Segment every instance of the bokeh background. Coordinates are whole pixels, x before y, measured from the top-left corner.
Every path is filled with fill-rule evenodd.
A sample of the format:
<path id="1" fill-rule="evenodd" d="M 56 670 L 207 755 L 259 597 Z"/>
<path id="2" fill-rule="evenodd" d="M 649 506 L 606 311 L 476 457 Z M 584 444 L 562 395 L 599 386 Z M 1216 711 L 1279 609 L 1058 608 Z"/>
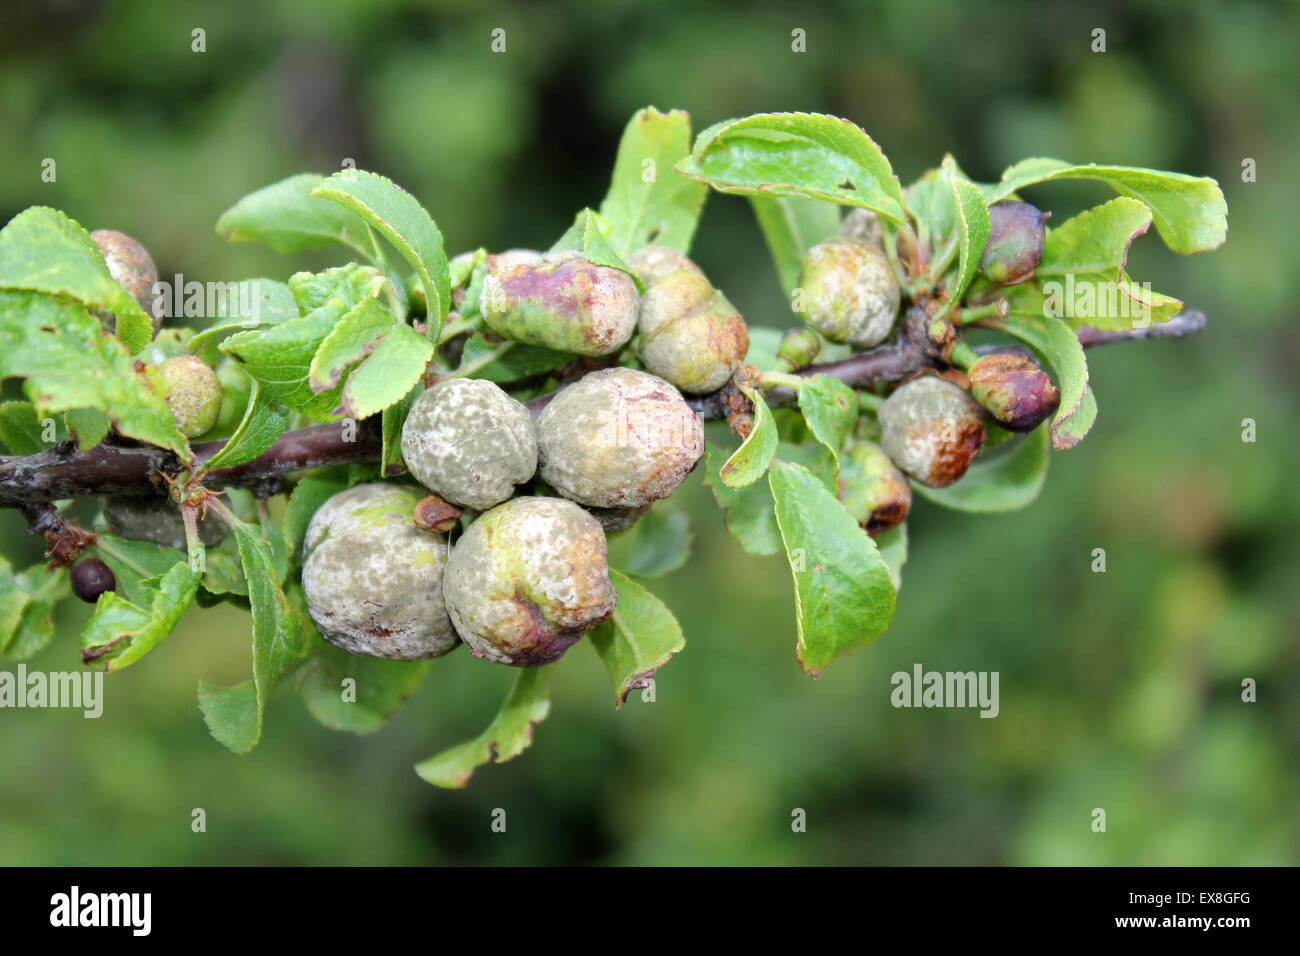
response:
<path id="1" fill-rule="evenodd" d="M 192 613 L 159 651 L 108 682 L 105 716 L 90 721 L 71 711 L 0 711 L 0 864 L 837 863 L 920 864 L 1281 864 L 1300 862 L 1300 626 L 1297 404 L 1300 229 L 1292 169 L 1300 144 L 1293 69 L 1300 14 L 1288 3 L 946 3 L 740 5 L 713 0 L 528 4 L 338 0 L 195 3 L 87 1 L 5 5 L 0 24 L 0 216 L 39 202 L 64 209 L 89 228 L 118 227 L 145 242 L 165 276 L 220 280 L 324 266 L 329 255 L 286 259 L 255 246 L 223 244 L 211 228 L 220 212 L 246 192 L 300 170 L 336 170 L 345 159 L 392 176 L 429 206 L 453 250 L 549 245 L 580 207 L 601 199 L 623 123 L 641 105 L 689 109 L 697 127 L 754 111 L 819 110 L 853 118 L 881 143 L 906 183 L 951 150 L 973 178 L 988 180 L 1026 154 L 1153 166 L 1218 177 L 1230 202 L 1229 242 L 1217 252 L 1182 260 L 1149 236 L 1135 244 L 1131 272 L 1210 314 L 1209 330 L 1192 340 L 1106 348 L 1090 354 L 1100 419 L 1080 448 L 1054 457 L 1045 492 L 1028 511 L 1001 517 L 962 516 L 917 503 L 898 618 L 885 638 L 811 682 L 795 663 L 790 575 L 782 560 L 744 556 L 697 478 L 681 493 L 696 521 L 695 555 L 686 568 L 651 585 L 680 616 L 689 646 L 660 675 L 655 704 L 633 699 L 615 714 L 603 668 L 581 645 L 557 669 L 551 715 L 522 759 L 481 770 L 465 792 L 438 792 L 413 775 L 412 762 L 480 731 L 495 711 L 511 675 L 458 654 L 444 661 L 388 727 L 366 739 L 331 733 L 312 722 L 287 686 L 274 698 L 261 748 L 238 759 L 208 738 L 194 700 L 197 679 L 233 684 L 249 674 L 248 617 L 232 609 Z M 696 258 L 754 324 L 784 327 L 790 317 L 746 202 L 714 195 L 703 217 Z M 889 676 L 920 661 L 927 669 L 1000 671 L 1001 716 L 983 721 L 973 711 L 892 709 Z M 57 640 L 28 666 L 73 669 L 83 607 L 64 603 Z M 1029 195 L 1061 216 L 1110 196 L 1104 187 L 1059 185 Z M 40 556 L 15 514 L 0 515 L 3 554 L 24 567 Z M 1258 681 L 1258 703 L 1240 702 L 1242 678 Z M 42 158 L 57 158 L 57 183 L 40 181 Z M 808 833 L 791 833 L 792 809 L 807 811 Z M 1089 571 L 1095 547 L 1107 549 L 1107 573 Z M 791 53 L 791 29 L 806 30 L 807 53 Z M 190 832 L 194 807 L 207 810 L 207 833 Z M 1244 157 L 1258 162 L 1258 183 L 1241 182 Z M 1107 53 L 1089 51 L 1095 27 L 1107 30 Z M 1107 833 L 1090 831 L 1094 807 L 1107 810 Z M 206 30 L 207 53 L 190 52 L 193 28 Z M 491 53 L 490 32 L 506 29 L 507 52 Z M 506 834 L 488 827 L 496 807 L 508 812 Z M 1242 443 L 1245 417 L 1257 421 L 1258 441 Z"/>

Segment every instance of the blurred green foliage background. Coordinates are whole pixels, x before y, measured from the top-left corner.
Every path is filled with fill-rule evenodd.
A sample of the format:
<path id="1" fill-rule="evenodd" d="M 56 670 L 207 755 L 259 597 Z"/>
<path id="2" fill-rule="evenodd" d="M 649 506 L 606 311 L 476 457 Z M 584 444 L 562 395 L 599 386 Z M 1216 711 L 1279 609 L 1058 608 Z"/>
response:
<path id="1" fill-rule="evenodd" d="M 1107 348 L 1091 353 L 1099 423 L 1079 449 L 1055 456 L 1044 494 L 1028 511 L 1003 517 L 965 517 L 918 502 L 896 625 L 879 643 L 809 681 L 796 664 L 789 569 L 741 553 L 697 479 L 682 494 L 697 522 L 692 563 L 651 586 L 681 618 L 689 646 L 661 672 L 654 704 L 634 698 L 615 714 L 605 673 L 580 645 L 556 672 L 551 715 L 522 759 L 480 770 L 466 792 L 437 792 L 413 775 L 411 763 L 486 726 L 512 675 L 459 653 L 444 661 L 389 727 L 366 739 L 335 734 L 314 724 L 286 685 L 274 699 L 261 748 L 238 759 L 208 738 L 194 700 L 197 678 L 233 684 L 249 674 L 247 616 L 230 609 L 194 613 L 148 660 L 108 680 L 105 716 L 88 722 L 76 711 L 0 711 L 0 864 L 776 863 L 1273 864 L 1300 862 L 1299 494 L 1295 493 L 1300 232 L 1291 169 L 1300 150 L 1294 79 L 1297 6 L 1283 3 L 865 3 L 575 2 L 536 5 L 390 0 L 80 3 L 6 5 L 0 27 L 0 215 L 49 203 L 91 228 L 118 227 L 145 242 L 165 276 L 220 280 L 323 266 L 331 257 L 284 259 L 256 246 L 223 244 L 211 226 L 242 194 L 304 168 L 329 172 L 347 159 L 392 176 L 429 206 L 453 250 L 549 245 L 579 207 L 600 201 L 623 123 L 641 105 L 689 109 L 697 127 L 754 111 L 817 110 L 848 116 L 872 133 L 906 183 L 951 150 L 971 176 L 989 181 L 1023 155 L 1147 165 L 1218 177 L 1231 207 L 1229 241 L 1219 252 L 1182 260 L 1149 236 L 1135 244 L 1131 273 L 1209 313 L 1210 329 L 1193 340 Z M 746 203 L 714 195 L 703 218 L 696 258 L 754 324 L 785 326 L 791 319 Z M 1001 714 L 891 708 L 889 675 L 919 661 L 928 669 L 1000 671 Z M 57 640 L 28 666 L 71 670 L 84 608 L 65 604 Z M 1089 184 L 1039 187 L 1027 197 L 1063 217 L 1110 194 Z M 38 543 L 9 512 L 0 517 L 4 551 L 18 566 L 40 559 Z M 1259 703 L 1240 702 L 1242 678 L 1258 681 Z M 57 183 L 40 181 L 42 158 L 57 159 Z M 1258 183 L 1242 183 L 1242 158 L 1258 161 Z M 1107 549 L 1107 573 L 1089 571 L 1095 547 Z M 793 809 L 807 810 L 808 833 L 791 833 Z M 1089 51 L 1095 27 L 1107 30 L 1107 53 Z M 490 832 L 490 813 L 507 810 L 507 833 Z M 190 832 L 195 807 L 207 810 L 207 833 Z M 807 53 L 791 53 L 792 29 L 806 30 Z M 206 53 L 190 52 L 193 28 L 206 29 Z M 1107 810 L 1107 833 L 1089 829 L 1095 807 Z M 490 52 L 495 27 L 506 29 L 507 52 Z M 1257 443 L 1240 438 L 1245 417 L 1257 421 Z"/>

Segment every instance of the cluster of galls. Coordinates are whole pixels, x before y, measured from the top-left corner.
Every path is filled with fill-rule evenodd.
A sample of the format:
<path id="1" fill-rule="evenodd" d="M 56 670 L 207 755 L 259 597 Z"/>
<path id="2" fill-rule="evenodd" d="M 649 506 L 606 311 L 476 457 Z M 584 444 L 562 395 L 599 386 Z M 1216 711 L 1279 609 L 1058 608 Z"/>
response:
<path id="1" fill-rule="evenodd" d="M 539 666 L 555 661 L 591 627 L 612 615 L 618 598 L 609 576 L 605 534 L 629 526 L 657 500 L 671 495 L 704 454 L 703 425 L 681 393 L 714 391 L 730 378 L 749 347 L 743 319 L 688 258 L 670 249 L 650 246 L 629 261 L 646 288 L 643 296 L 629 274 L 568 253 L 545 256 L 518 249 L 489 259 L 481 307 L 488 327 L 508 339 L 592 357 L 611 356 L 630 343 L 647 371 L 617 366 L 594 371 L 561 389 L 536 417 L 492 381 L 448 378 L 422 392 L 410 407 L 401 436 L 402 455 L 410 475 L 436 497 L 436 516 L 463 510 L 469 525 L 453 543 L 448 524 L 421 520 L 422 492 L 389 482 L 360 485 L 329 499 L 314 516 L 305 540 L 302 583 L 309 611 L 325 639 L 350 652 L 398 660 L 439 657 L 463 642 L 476 657 L 514 666 Z"/>
<path id="2" fill-rule="evenodd" d="M 1030 358 L 1012 354 L 992 354 L 979 359 L 965 372 L 940 375 L 928 372 L 901 383 L 879 407 L 880 443 L 854 439 L 840 459 L 839 498 L 867 533 L 874 535 L 900 524 L 907 516 L 912 499 L 908 478 L 928 487 L 943 487 L 960 480 L 984 445 L 990 423 L 1015 432 L 1030 432 L 1056 410 L 1060 396 L 1056 385 Z M 883 250 L 878 223 L 870 213 L 857 211 L 846 218 L 843 234 L 817 243 L 805 256 L 794 306 L 811 328 L 791 330 L 782 341 L 777 357 L 790 369 L 801 369 L 815 360 L 821 349 L 821 337 L 860 350 L 881 344 L 891 335 L 903 304 L 900 286 Z M 981 272 L 995 289 L 1031 279 L 1043 256 L 1046 215 L 1025 202 L 1007 201 L 990 206 L 991 231 L 981 261 Z M 969 384 L 969 390 L 951 379 L 960 379 Z"/>

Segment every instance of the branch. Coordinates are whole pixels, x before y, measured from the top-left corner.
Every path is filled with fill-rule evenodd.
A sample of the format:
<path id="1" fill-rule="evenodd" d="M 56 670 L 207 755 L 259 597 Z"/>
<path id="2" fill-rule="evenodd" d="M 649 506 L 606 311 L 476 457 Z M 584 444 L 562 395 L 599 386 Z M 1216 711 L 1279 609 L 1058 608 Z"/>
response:
<path id="1" fill-rule="evenodd" d="M 77 451 L 71 442 L 63 442 L 48 450 L 28 456 L 0 456 L 0 507 L 20 508 L 31 518 L 48 514 L 47 502 L 105 495 L 159 494 L 167 489 L 166 475 L 175 475 L 181 468 L 174 455 L 159 448 L 105 443 L 86 451 Z M 346 421 L 314 426 L 283 434 L 265 453 L 247 464 L 211 471 L 202 482 L 209 488 L 244 487 L 266 496 L 279 490 L 285 476 L 298 471 L 336 465 L 377 463 L 382 450 L 377 416 L 358 423 Z M 906 327 L 885 344 L 838 361 L 809 366 L 795 374 L 805 376 L 828 374 L 855 388 L 902 380 L 925 368 L 941 365 L 936 351 L 909 331 Z M 1084 327 L 1077 332 L 1084 348 L 1119 342 L 1185 336 L 1204 329 L 1207 320 L 1202 312 L 1187 312 L 1165 323 L 1131 331 L 1113 332 Z M 748 410 L 748 401 L 730 382 L 717 392 L 701 396 L 687 396 L 687 402 L 705 421 L 722 420 Z M 765 396 L 772 406 L 794 405 L 797 393 L 787 387 L 770 388 Z M 224 440 L 193 445 L 198 464 L 211 459 L 225 444 Z M 526 403 L 535 418 L 556 393 L 549 393 Z M 1020 347 L 1012 345 L 977 351 L 1015 351 Z"/>

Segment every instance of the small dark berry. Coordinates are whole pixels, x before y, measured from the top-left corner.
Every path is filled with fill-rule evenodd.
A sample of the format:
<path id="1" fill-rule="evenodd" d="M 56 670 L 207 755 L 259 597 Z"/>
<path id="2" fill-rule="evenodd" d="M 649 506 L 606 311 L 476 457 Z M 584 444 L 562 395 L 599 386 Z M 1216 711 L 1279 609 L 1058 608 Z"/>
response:
<path id="1" fill-rule="evenodd" d="M 115 590 L 116 583 L 114 573 L 100 558 L 88 557 L 79 562 L 71 568 L 70 576 L 72 589 L 78 598 L 88 603 L 95 603 L 102 593 Z"/>

